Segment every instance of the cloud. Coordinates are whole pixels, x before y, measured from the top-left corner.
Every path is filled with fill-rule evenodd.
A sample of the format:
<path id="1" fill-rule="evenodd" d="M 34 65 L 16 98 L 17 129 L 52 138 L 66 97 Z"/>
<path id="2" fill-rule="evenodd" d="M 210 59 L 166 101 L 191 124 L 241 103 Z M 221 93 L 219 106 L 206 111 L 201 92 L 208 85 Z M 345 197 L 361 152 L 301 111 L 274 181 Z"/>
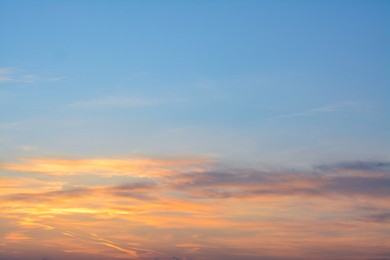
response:
<path id="1" fill-rule="evenodd" d="M 287 171 L 264 171 L 253 169 L 243 169 L 211 170 L 211 161 L 207 159 L 161 159 L 139 158 L 109 159 L 102 158 L 88 159 L 56 159 L 25 159 L 19 163 L 5 164 L 0 168 L 8 171 L 37 173 L 50 176 L 85 175 L 95 175 L 106 178 L 116 176 L 123 176 L 135 178 L 141 181 L 125 183 L 104 188 L 94 187 L 87 188 L 83 187 L 66 190 L 49 191 L 33 196 L 21 193 L 13 198 L 21 200 L 34 198 L 38 199 L 54 197 L 69 197 L 101 192 L 114 196 L 144 199 L 154 199 L 151 195 L 144 191 L 154 190 L 159 192 L 163 190 L 170 190 L 193 196 L 208 198 L 232 198 L 237 197 L 241 198 L 255 196 L 337 196 L 352 196 L 378 197 L 390 195 L 390 163 L 386 161 L 370 161 L 342 162 L 314 167 L 313 171 L 301 172 L 295 170 Z"/>
<path id="2" fill-rule="evenodd" d="M 106 247 L 114 249 L 129 255 L 134 258 L 138 259 L 140 257 L 147 257 L 150 252 L 153 256 L 160 255 L 164 255 L 163 253 L 156 251 L 148 249 L 143 248 L 138 245 L 138 243 L 124 243 L 118 244 L 118 243 L 111 240 L 109 240 L 98 235 L 94 233 L 92 234 L 85 234 L 85 235 L 66 232 L 63 232 L 64 235 L 71 237 L 77 240 L 88 242 L 93 244 L 102 245 L 106 246 Z M 130 245 L 131 247 L 128 246 Z"/>
<path id="3" fill-rule="evenodd" d="M 21 70 L 14 67 L 1 67 L 0 70 L 0 84 L 3 83 L 23 83 L 28 84 L 36 82 L 53 82 L 62 80 L 65 77 L 61 76 L 49 77 L 32 74 L 25 73 Z"/>
<path id="4" fill-rule="evenodd" d="M 4 239 L 10 241 L 20 241 L 29 240 L 32 238 L 23 233 L 14 232 L 10 232 L 5 235 Z"/>
<path id="5" fill-rule="evenodd" d="M 115 243 L 111 241 L 106 239 L 100 238 L 98 236 L 94 235 L 83 236 L 70 233 L 66 232 L 63 232 L 63 234 L 70 237 L 75 238 L 79 240 L 86 241 L 92 243 L 106 246 L 110 248 L 112 248 L 121 252 L 123 252 L 130 255 L 134 257 L 137 257 L 137 253 L 136 251 L 131 249 L 127 249 L 115 244 Z"/>
<path id="6" fill-rule="evenodd" d="M 350 170 L 371 171 L 386 171 L 390 172 L 390 162 L 386 161 L 349 161 L 345 162 L 341 162 L 334 164 L 326 164 L 317 166 L 318 169 L 331 171 L 332 170 Z"/>
<path id="7" fill-rule="evenodd" d="M 178 172 L 194 170 L 200 167 L 203 167 L 211 162 L 211 160 L 199 158 L 179 159 L 162 159 L 140 158 L 106 159 L 108 158 L 82 159 L 70 159 L 45 158 L 41 159 L 26 159 L 18 163 L 11 163 L 0 166 L 0 169 L 5 170 L 19 172 L 28 172 L 39 173 L 49 175 L 81 175 L 79 174 L 96 175 L 109 177 L 116 176 L 125 176 L 157 178 L 168 175 L 177 174 Z"/>
<path id="8" fill-rule="evenodd" d="M 5 201 L 34 202 L 45 202 L 66 200 L 73 199 L 81 199 L 85 197 L 105 197 L 109 196 L 116 197 L 132 198 L 142 200 L 151 200 L 153 197 L 150 191 L 156 192 L 157 188 L 157 184 L 144 182 L 145 183 L 137 182 L 110 186 L 82 187 L 78 187 L 70 189 L 61 189 L 42 192 L 38 189 L 24 189 L 23 191 L 27 190 L 30 192 L 16 192 L 12 190 L 0 196 L 0 200 Z"/>
<path id="9" fill-rule="evenodd" d="M 335 177 L 331 178 L 321 187 L 323 191 L 329 194 L 335 193 L 349 196 L 350 195 L 354 195 L 371 196 L 381 198 L 390 196 L 390 176 L 376 177 L 349 176 L 345 177 Z"/>
<path id="10" fill-rule="evenodd" d="M 61 188 L 66 182 L 60 181 L 51 181 L 39 180 L 34 178 L 20 177 L 0 177 L 0 191 L 2 194 L 11 193 L 15 193 L 22 192 L 26 190 L 38 190 L 42 192 L 57 190 Z"/>
<path id="11" fill-rule="evenodd" d="M 105 191 L 112 196 L 125 197 L 134 198 L 144 200 L 150 200 L 157 199 L 149 192 L 151 191 L 155 192 L 159 190 L 157 184 L 153 183 L 143 183 L 139 182 L 137 183 L 131 183 L 119 185 L 107 188 Z"/>
<path id="12" fill-rule="evenodd" d="M 145 106 L 149 106 L 158 104 L 163 102 L 161 100 L 155 99 L 130 98 L 122 97 L 107 97 L 109 98 L 96 99 L 84 101 L 81 101 L 70 104 L 67 106 L 68 108 L 81 109 L 87 109 L 101 107 L 124 107 Z"/>
<path id="13" fill-rule="evenodd" d="M 313 259 L 320 255 L 325 257 L 319 259 L 367 259 L 388 249 L 383 242 L 389 239 L 387 224 L 389 220 L 390 175 L 387 161 L 372 161 L 338 162 L 314 167 L 310 170 L 300 171 L 296 169 L 270 170 L 223 167 L 205 159 L 105 158 L 75 159 L 53 158 L 39 158 L 4 164 L 3 168 L 12 176 L 22 173 L 28 177 L 5 177 L 0 179 L 0 222 L 5 224 L 0 229 L 0 238 L 8 255 L 15 248 L 20 248 L 25 255 L 30 255 L 26 245 L 46 253 L 48 249 L 67 254 L 57 259 L 129 259 L 151 259 L 155 258 L 168 259 L 174 256 L 190 259 L 221 259 Z"/>
<path id="14" fill-rule="evenodd" d="M 350 101 L 344 101 L 346 102 L 341 102 L 313 108 L 305 110 L 301 112 L 285 115 L 282 117 L 295 117 L 310 116 L 319 115 L 317 114 L 331 113 L 339 111 L 353 109 L 357 107 L 359 103 Z"/>
<path id="15" fill-rule="evenodd" d="M 349 162 L 342 162 L 328 166 L 324 165 L 319 168 L 323 171 L 301 172 L 294 171 L 288 172 L 270 172 L 255 170 L 231 169 L 227 171 L 208 171 L 193 173 L 185 173 L 178 176 L 172 176 L 170 182 L 172 186 L 191 192 L 198 197 L 213 198 L 240 198 L 258 196 L 318 196 L 322 197 L 335 196 L 353 196 L 376 197 L 385 197 L 390 196 L 390 172 L 388 169 L 390 163 L 386 161 L 381 162 L 379 161 L 371 162 L 370 161 L 353 163 Z M 357 174 L 351 173 L 350 169 L 356 169 L 360 170 Z M 337 169 L 337 175 L 332 169 Z M 378 175 L 378 170 L 382 171 Z"/>
<path id="16" fill-rule="evenodd" d="M 0 83 L 9 82 L 13 80 L 13 79 L 12 75 L 15 70 L 15 68 L 11 67 L 4 67 L 0 68 Z"/>
<path id="17" fill-rule="evenodd" d="M 390 223 L 390 211 L 386 211 L 388 212 L 383 212 L 369 215 L 362 219 L 365 221 L 367 221 L 379 223 Z"/>
<path id="18" fill-rule="evenodd" d="M 34 202 L 54 201 L 58 201 L 61 199 L 66 199 L 79 198 L 88 195 L 92 195 L 92 189 L 88 188 L 76 188 L 72 189 L 64 190 L 59 190 L 43 192 L 31 190 L 28 192 L 11 193 L 1 196 L 3 201 L 8 201 L 31 202 L 36 203 Z"/>
<path id="19" fill-rule="evenodd" d="M 73 109 L 89 109 L 115 107 L 139 107 L 152 106 L 164 104 L 169 103 L 182 101 L 183 100 L 173 99 L 150 98 L 130 97 L 103 97 L 105 98 L 100 98 L 82 101 L 75 102 L 70 104 L 66 106 L 66 108 Z"/>

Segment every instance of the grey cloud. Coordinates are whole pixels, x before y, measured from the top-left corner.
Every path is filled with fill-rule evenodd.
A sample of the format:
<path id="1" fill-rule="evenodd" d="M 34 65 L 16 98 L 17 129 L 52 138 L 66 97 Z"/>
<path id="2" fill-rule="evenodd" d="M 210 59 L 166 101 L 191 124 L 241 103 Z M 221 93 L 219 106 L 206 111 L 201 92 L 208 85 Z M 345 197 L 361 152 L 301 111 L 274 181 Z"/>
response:
<path id="1" fill-rule="evenodd" d="M 386 211 L 388 212 L 383 212 L 369 215 L 365 218 L 363 219 L 366 221 L 382 223 L 390 223 L 390 211 Z"/>
<path id="2" fill-rule="evenodd" d="M 115 186 L 107 188 L 106 191 L 109 194 L 113 196 L 132 198 L 134 198 L 144 200 L 152 200 L 156 198 L 149 192 L 152 190 L 156 190 L 154 189 L 158 186 L 154 183 L 147 183 L 139 182 L 137 183 L 129 183 Z"/>
<path id="3" fill-rule="evenodd" d="M 148 191 L 155 188 L 157 184 L 151 183 L 129 183 L 115 186 L 101 187 L 80 187 L 62 190 L 51 191 L 47 192 L 39 192 L 19 193 L 7 195 L 2 197 L 1 200 L 10 201 L 40 202 L 49 201 L 56 199 L 69 198 L 81 198 L 85 196 L 89 196 L 101 194 L 105 194 L 113 196 L 132 198 L 144 200 L 149 200 L 153 198 L 152 194 Z"/>
<path id="4" fill-rule="evenodd" d="M 19 193 L 6 196 L 4 199 L 10 201 L 24 201 L 28 202 L 29 201 L 33 202 L 38 201 L 49 201 L 56 198 L 75 198 L 82 197 L 88 195 L 92 193 L 92 189 L 88 188 L 73 188 L 73 189 L 44 192 L 30 193 Z"/>
<path id="5" fill-rule="evenodd" d="M 153 188 L 155 188 L 157 185 L 155 183 L 149 182 L 137 182 L 135 183 L 128 183 L 115 186 L 111 187 L 110 190 L 124 191 L 133 190 L 147 190 Z"/>
<path id="6" fill-rule="evenodd" d="M 262 176 L 262 173 L 241 173 L 217 172 L 213 172 L 209 172 L 197 173 L 188 173 L 180 176 L 179 182 L 177 183 L 180 187 L 181 185 L 186 186 L 207 186 L 214 185 L 219 186 L 229 184 L 239 185 L 240 184 L 246 184 L 263 181 L 265 180 L 265 176 Z"/>
<path id="7" fill-rule="evenodd" d="M 322 170 L 339 170 L 337 169 L 346 170 L 352 170 L 373 171 L 389 171 L 390 173 L 390 162 L 388 161 L 350 161 L 346 162 L 340 162 L 335 164 L 321 165 L 320 165 L 315 168 Z"/>
<path id="8" fill-rule="evenodd" d="M 321 188 L 329 193 L 333 192 L 343 194 L 348 194 L 374 196 L 390 196 L 390 176 L 376 177 L 346 176 L 348 177 L 338 177 L 332 178 Z"/>
<path id="9" fill-rule="evenodd" d="M 291 195 L 298 196 L 353 196 L 380 197 L 386 197 L 390 196 L 390 175 L 384 174 L 376 175 L 365 174 L 364 176 L 342 171 L 350 169 L 364 169 L 366 173 L 376 172 L 380 169 L 385 169 L 389 164 L 384 162 L 356 163 L 352 163 L 348 162 L 336 164 L 339 170 L 336 175 L 328 170 L 320 172 L 313 170 L 312 172 L 300 173 L 295 171 L 285 172 L 265 172 L 253 170 L 231 169 L 227 172 L 218 171 L 214 171 L 199 173 L 187 173 L 176 178 L 170 179 L 168 184 L 192 196 L 207 198 L 221 198 L 264 196 L 268 195 L 281 196 Z"/>

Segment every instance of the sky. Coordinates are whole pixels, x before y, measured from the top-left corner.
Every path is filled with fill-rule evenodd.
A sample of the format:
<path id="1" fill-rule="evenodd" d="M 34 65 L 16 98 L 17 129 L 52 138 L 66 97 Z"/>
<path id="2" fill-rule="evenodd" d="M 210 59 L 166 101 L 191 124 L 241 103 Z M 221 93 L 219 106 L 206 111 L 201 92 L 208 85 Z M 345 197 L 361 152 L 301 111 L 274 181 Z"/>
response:
<path id="1" fill-rule="evenodd" d="M 326 260 L 390 260 L 390 15 L 390 2 L 382 0 L 304 1 L 270 0 L 254 1 L 212 0 L 208 1 L 42 0 L 0 0 L 0 260 L 82 260 L 134 259 L 145 260 Z"/>

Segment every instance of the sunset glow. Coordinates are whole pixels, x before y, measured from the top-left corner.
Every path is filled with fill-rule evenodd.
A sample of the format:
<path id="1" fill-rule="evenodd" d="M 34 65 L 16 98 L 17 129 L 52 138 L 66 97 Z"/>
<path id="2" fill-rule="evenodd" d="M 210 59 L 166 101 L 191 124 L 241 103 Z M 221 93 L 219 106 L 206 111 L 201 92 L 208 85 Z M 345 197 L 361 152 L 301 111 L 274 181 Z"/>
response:
<path id="1" fill-rule="evenodd" d="M 390 212 L 388 181 L 388 165 L 356 170 L 352 166 L 318 170 L 314 172 L 272 172 L 257 170 L 231 169 L 225 172 L 215 171 L 209 163 L 202 165 L 195 160 L 189 159 L 185 162 L 197 162 L 197 171 L 190 171 L 182 160 L 135 159 L 136 171 L 147 165 L 150 174 L 134 175 L 134 168 L 130 166 L 126 174 L 124 166 L 133 165 L 134 159 L 123 160 L 121 164 L 116 161 L 101 159 L 77 160 L 52 159 L 31 160 L 28 168 L 25 163 L 5 165 L 4 169 L 15 175 L 22 172 L 31 172 L 39 181 L 16 177 L 2 178 L 1 195 L 2 223 L 6 224 L 3 237 L 4 248 L 15 251 L 14 255 L 38 257 L 43 252 L 49 252 L 59 259 L 66 259 L 82 255 L 96 258 L 149 259 L 183 255 L 197 259 L 210 259 L 216 254 L 236 259 L 262 257 L 323 259 L 322 255 L 334 255 L 343 259 L 367 259 L 372 251 L 386 253 L 389 245 L 390 226 L 382 225 L 387 217 L 379 212 Z M 114 175 L 109 172 L 122 172 L 120 183 L 105 185 Z M 48 174 L 48 165 L 56 165 L 56 176 Z M 162 175 L 159 166 L 174 165 L 175 169 L 166 169 Z M 90 175 L 94 175 L 94 183 L 90 184 Z M 69 172 L 73 162 L 75 172 Z M 63 176 L 58 172 L 67 172 Z M 348 255 L 342 255 L 348 249 Z"/>

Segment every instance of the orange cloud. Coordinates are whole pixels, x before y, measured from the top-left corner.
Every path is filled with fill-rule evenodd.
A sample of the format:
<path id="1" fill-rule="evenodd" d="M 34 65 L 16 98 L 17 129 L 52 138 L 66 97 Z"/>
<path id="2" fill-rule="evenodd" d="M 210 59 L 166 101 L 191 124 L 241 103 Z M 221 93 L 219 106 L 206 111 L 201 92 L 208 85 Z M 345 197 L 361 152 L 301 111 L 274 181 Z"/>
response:
<path id="1" fill-rule="evenodd" d="M 52 175 L 73 175 L 88 174 L 105 176 L 109 177 L 114 176 L 128 176 L 148 178 L 165 176 L 174 174 L 179 171 L 188 170 L 197 170 L 201 167 L 203 167 L 211 162 L 209 159 L 160 159 L 138 158 L 112 159 L 101 158 L 93 159 L 51 159 L 45 158 L 43 159 L 28 159 L 24 160 L 20 163 L 12 163 L 3 165 L 0 169 L 4 170 L 20 172 L 31 172 Z"/>
<path id="2" fill-rule="evenodd" d="M 16 242 L 19 241 L 29 240 L 32 238 L 23 233 L 13 232 L 9 232 L 11 233 L 7 233 L 4 237 L 5 240 L 8 241 Z"/>
<path id="3" fill-rule="evenodd" d="M 23 192 L 27 190 L 31 191 L 32 190 L 36 190 L 42 192 L 50 191 L 55 190 L 61 189 L 65 182 L 61 181 L 49 181 L 39 180 L 34 178 L 30 178 L 13 176 L 14 177 L 0 177 L 0 194 L 14 193 Z"/>
<path id="4" fill-rule="evenodd" d="M 258 170 L 229 169 L 229 171 L 217 170 L 207 162 L 193 161 L 143 159 L 139 161 L 109 159 L 63 160 L 42 159 L 41 161 L 26 161 L 20 164 L 6 164 L 5 168 L 14 170 L 15 177 L 4 177 L 0 179 L 0 204 L 3 239 L 5 254 L 9 254 L 18 247 L 27 255 L 26 247 L 42 250 L 55 250 L 65 254 L 60 260 L 73 258 L 96 259 L 102 258 L 117 259 L 172 259 L 172 257 L 211 260 L 210 255 L 220 259 L 332 259 L 370 259 L 374 254 L 385 255 L 388 245 L 383 241 L 389 241 L 390 206 L 387 199 L 389 180 L 387 169 L 373 170 L 373 176 L 368 173 L 378 164 L 356 165 L 348 164 L 336 169 L 316 170 L 312 172 L 265 172 Z M 88 186 L 88 179 L 77 179 L 75 174 L 90 174 L 100 181 Z M 25 171 L 43 173 L 27 178 L 18 177 L 18 171 Z M 147 175 L 137 173 L 126 175 L 130 169 L 146 169 Z M 109 179 L 104 178 L 114 174 L 121 177 Z M 351 167 L 361 167 L 360 171 L 350 170 Z M 52 172 L 56 163 L 59 170 Z M 345 252 L 352 255 L 347 257 Z"/>

